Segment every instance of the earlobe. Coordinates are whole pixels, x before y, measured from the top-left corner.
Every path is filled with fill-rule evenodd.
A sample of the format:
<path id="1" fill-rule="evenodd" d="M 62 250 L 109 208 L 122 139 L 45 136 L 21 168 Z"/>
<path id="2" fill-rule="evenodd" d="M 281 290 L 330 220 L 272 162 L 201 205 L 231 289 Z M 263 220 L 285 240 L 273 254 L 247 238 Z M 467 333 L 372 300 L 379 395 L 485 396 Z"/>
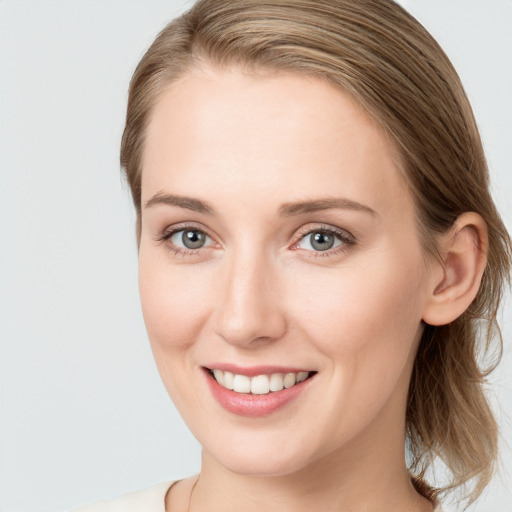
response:
<path id="1" fill-rule="evenodd" d="M 423 322 L 432 325 L 445 325 L 455 320 L 470 306 L 478 292 L 487 260 L 487 253 L 488 239 L 486 223 L 480 215 L 472 212 L 467 212 L 458 217 L 451 229 L 440 241 L 439 251 L 443 261 L 436 262 L 439 272 L 435 272 L 434 282 L 428 296 L 423 315 Z"/>

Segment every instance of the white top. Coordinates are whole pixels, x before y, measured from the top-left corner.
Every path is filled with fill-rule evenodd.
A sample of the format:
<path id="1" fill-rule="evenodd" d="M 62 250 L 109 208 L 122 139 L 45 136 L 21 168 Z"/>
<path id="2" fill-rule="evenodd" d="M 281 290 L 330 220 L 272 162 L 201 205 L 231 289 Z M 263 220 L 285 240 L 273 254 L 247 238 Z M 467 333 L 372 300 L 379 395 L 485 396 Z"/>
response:
<path id="1" fill-rule="evenodd" d="M 116 499 L 104 500 L 85 506 L 74 509 L 70 512 L 165 512 L 165 497 L 168 490 L 174 482 L 163 482 L 149 488 L 129 493 L 122 496 Z M 439 505 L 435 508 L 434 512 L 443 512 Z"/>
<path id="2" fill-rule="evenodd" d="M 168 490 L 174 482 L 162 482 L 149 488 L 125 494 L 117 498 L 104 500 L 74 509 L 69 512 L 165 512 L 165 497 Z"/>

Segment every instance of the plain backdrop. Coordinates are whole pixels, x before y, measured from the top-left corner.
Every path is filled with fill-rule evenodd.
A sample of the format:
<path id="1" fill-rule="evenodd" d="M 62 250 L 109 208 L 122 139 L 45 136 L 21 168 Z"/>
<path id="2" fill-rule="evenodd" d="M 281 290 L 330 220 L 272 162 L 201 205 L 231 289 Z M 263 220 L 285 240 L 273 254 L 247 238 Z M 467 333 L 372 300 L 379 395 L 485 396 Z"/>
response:
<path id="1" fill-rule="evenodd" d="M 200 450 L 167 397 L 153 362 L 139 309 L 134 221 L 129 194 L 120 177 L 118 158 L 129 78 L 137 62 L 158 31 L 191 2 L 166 0 L 0 0 L 0 512 L 57 512 L 80 504 L 195 473 L 199 467 Z M 494 193 L 510 230 L 512 225 L 512 0 L 406 0 L 402 3 L 432 32 L 455 63 L 472 101 L 489 159 Z M 473 509 L 479 512 L 512 512 L 512 387 L 512 315 L 509 301 L 504 314 L 505 352 L 502 365 L 491 378 L 492 396 L 502 429 L 501 472 Z"/>

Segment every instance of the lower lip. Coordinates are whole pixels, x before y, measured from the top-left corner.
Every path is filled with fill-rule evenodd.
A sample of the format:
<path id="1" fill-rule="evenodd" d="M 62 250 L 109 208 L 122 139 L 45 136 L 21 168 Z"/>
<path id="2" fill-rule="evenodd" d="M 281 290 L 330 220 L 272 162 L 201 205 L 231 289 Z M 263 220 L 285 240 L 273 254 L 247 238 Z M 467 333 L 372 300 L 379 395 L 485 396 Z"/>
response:
<path id="1" fill-rule="evenodd" d="M 261 395 L 240 393 L 225 388 L 218 383 L 213 377 L 208 370 L 205 370 L 207 381 L 210 389 L 214 397 L 221 406 L 229 412 L 240 416 L 251 417 L 260 417 L 268 415 L 275 412 L 284 407 L 300 395 L 306 389 L 313 377 L 291 387 L 280 391 Z"/>

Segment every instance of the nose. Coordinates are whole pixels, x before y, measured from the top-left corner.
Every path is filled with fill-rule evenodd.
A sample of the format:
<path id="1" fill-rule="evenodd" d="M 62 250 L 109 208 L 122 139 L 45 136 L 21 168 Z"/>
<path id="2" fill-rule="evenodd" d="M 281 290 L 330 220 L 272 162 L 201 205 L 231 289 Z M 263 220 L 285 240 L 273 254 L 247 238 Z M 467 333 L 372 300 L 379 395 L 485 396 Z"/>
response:
<path id="1" fill-rule="evenodd" d="M 282 294 L 282 283 L 276 265 L 271 263 L 264 256 L 253 254 L 245 256 L 233 254 L 230 261 L 226 261 L 226 266 L 222 277 L 223 281 L 220 286 L 220 300 L 216 307 L 215 322 L 215 330 L 217 334 L 230 344 L 245 348 L 254 347 L 256 342 L 266 342 L 279 339 L 283 336 L 287 328 L 286 316 L 280 298 Z"/>

